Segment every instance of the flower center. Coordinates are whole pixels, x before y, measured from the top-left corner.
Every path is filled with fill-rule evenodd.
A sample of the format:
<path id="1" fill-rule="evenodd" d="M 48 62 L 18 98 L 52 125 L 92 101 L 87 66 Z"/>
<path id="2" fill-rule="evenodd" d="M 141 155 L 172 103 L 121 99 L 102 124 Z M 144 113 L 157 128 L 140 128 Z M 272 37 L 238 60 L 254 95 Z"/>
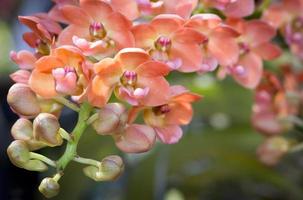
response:
<path id="1" fill-rule="evenodd" d="M 170 112 L 171 109 L 170 108 L 168 104 L 165 104 L 160 106 L 154 107 L 152 108 L 152 112 L 153 111 L 155 115 L 159 116 Z"/>
<path id="2" fill-rule="evenodd" d="M 133 71 L 125 71 L 120 79 L 120 82 L 123 84 L 121 85 L 128 86 L 134 87 L 136 85 L 137 81 L 137 73 Z"/>
<path id="3" fill-rule="evenodd" d="M 165 36 L 161 36 L 155 41 L 155 45 L 154 43 L 156 49 L 163 52 L 168 52 L 170 49 L 172 45 L 171 39 Z"/>
<path id="4" fill-rule="evenodd" d="M 92 39 L 93 40 L 100 40 L 106 37 L 106 33 L 107 35 L 105 28 L 101 22 L 92 22 L 94 23 L 90 24 L 89 28 L 89 32 Z"/>
<path id="5" fill-rule="evenodd" d="M 241 56 L 242 55 L 248 53 L 250 49 L 248 44 L 244 43 L 245 42 L 241 42 L 239 43 L 240 51 Z"/>
<path id="6" fill-rule="evenodd" d="M 292 30 L 295 32 L 299 32 L 303 33 L 303 17 L 299 17 L 295 19 L 292 21 L 291 27 L 292 25 Z"/>
<path id="7" fill-rule="evenodd" d="M 41 54 L 42 55 L 49 55 L 50 53 L 50 49 L 49 45 L 45 42 L 39 39 L 36 41 L 36 49 L 37 53 Z"/>

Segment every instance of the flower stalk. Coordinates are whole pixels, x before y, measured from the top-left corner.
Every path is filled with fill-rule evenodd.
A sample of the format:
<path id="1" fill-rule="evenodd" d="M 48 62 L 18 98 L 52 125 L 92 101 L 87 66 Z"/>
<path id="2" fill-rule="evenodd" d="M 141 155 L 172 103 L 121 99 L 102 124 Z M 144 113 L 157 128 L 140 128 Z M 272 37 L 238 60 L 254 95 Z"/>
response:
<path id="1" fill-rule="evenodd" d="M 57 162 L 57 166 L 58 170 L 64 170 L 64 169 L 68 164 L 71 160 L 72 161 L 77 154 L 76 152 L 79 141 L 84 132 L 88 125 L 87 123 L 87 119 L 88 119 L 92 110 L 92 107 L 89 103 L 85 102 L 81 105 L 81 107 L 80 108 L 78 120 L 77 124 L 72 133 L 72 136 L 73 140 L 68 141 L 67 146 L 65 152 Z"/>

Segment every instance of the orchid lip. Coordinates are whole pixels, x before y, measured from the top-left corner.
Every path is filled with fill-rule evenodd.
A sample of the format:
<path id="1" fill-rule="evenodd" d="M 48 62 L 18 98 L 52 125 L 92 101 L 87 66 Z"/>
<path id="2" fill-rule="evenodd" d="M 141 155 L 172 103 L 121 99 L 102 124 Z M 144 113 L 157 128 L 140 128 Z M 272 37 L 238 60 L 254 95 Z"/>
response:
<path id="1" fill-rule="evenodd" d="M 53 75 L 55 80 L 56 87 L 56 91 L 63 94 L 72 94 L 76 91 L 77 85 L 77 80 L 78 78 L 75 70 L 73 67 L 65 66 L 67 67 L 53 69 L 52 72 Z"/>
<path id="2" fill-rule="evenodd" d="M 36 41 L 36 49 L 37 53 L 39 53 L 43 55 L 49 55 L 50 53 L 50 48 L 49 44 L 39 39 Z"/>

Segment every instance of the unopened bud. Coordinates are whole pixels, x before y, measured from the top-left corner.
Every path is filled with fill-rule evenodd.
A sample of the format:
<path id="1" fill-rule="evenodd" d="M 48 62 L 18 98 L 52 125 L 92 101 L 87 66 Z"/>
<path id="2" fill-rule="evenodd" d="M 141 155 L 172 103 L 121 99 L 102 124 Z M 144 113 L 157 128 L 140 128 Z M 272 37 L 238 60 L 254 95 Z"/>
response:
<path id="1" fill-rule="evenodd" d="M 30 88 L 28 85 L 20 83 L 15 83 L 9 90 L 7 97 L 7 101 L 13 111 L 22 116 L 29 117 L 33 117 L 39 114 L 40 112 L 40 108 L 36 95 Z"/>
<path id="2" fill-rule="evenodd" d="M 60 186 L 57 181 L 56 182 L 53 178 L 47 177 L 48 178 L 44 178 L 39 186 L 39 191 L 47 198 L 51 198 L 55 196 L 59 193 L 60 189 Z"/>
<path id="3" fill-rule="evenodd" d="M 43 143 L 36 141 L 33 138 L 33 127 L 32 122 L 27 119 L 23 118 L 19 118 L 12 127 L 11 132 L 12 135 L 15 140 L 22 140 L 26 142 L 30 150 L 36 150 L 41 148 L 45 146 Z"/>
<path id="4" fill-rule="evenodd" d="M 30 171 L 37 171 L 39 172 L 46 171 L 48 168 L 46 164 L 39 160 L 29 160 L 28 162 L 24 164 L 22 168 L 23 168 Z"/>
<path id="5" fill-rule="evenodd" d="M 56 101 L 48 99 L 41 99 L 37 98 L 39 99 L 39 103 L 41 110 L 42 113 L 49 113 L 54 115 L 58 117 L 60 116 L 63 106 L 62 104 L 56 102 Z"/>
<path id="6" fill-rule="evenodd" d="M 96 181 L 107 181 L 116 180 L 122 173 L 124 169 L 124 165 L 122 160 L 119 156 L 113 155 L 112 156 L 108 156 L 103 159 L 100 163 L 100 165 L 99 167 L 93 166 L 89 166 L 85 168 L 84 168 L 83 172 L 84 170 L 85 175 L 92 179 Z"/>
<path id="7" fill-rule="evenodd" d="M 15 166 L 22 168 L 30 159 L 30 154 L 29 149 L 26 143 L 27 142 L 25 142 L 21 140 L 14 140 L 9 146 L 7 150 L 7 153 L 10 160 Z"/>
<path id="8" fill-rule="evenodd" d="M 110 103 L 105 106 L 100 110 L 98 114 L 98 118 L 93 124 L 94 129 L 96 130 L 98 134 L 104 135 L 108 135 L 118 131 L 124 126 L 127 120 L 127 113 L 125 108 L 123 104 L 117 103 Z"/>
<path id="9" fill-rule="evenodd" d="M 259 147 L 257 150 L 257 154 L 261 162 L 262 162 L 267 165 L 272 166 L 278 163 L 282 156 L 286 154 L 289 149 L 289 144 L 287 140 L 282 137 L 273 137 L 266 139 Z"/>
<path id="10" fill-rule="evenodd" d="M 60 125 L 56 116 L 53 115 L 48 113 L 41 113 L 34 119 L 33 126 L 33 131 L 34 139 L 38 141 L 42 142 L 49 146 L 57 146 L 62 144 L 63 140 L 58 131 L 59 131 Z"/>

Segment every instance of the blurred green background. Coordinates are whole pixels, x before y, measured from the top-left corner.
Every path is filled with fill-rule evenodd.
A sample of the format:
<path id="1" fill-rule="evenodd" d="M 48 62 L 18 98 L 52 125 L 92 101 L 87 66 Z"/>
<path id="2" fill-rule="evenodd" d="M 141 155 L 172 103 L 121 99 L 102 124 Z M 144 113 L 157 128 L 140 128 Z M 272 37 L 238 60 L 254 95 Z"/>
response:
<path id="1" fill-rule="evenodd" d="M 223 81 L 217 81 L 214 74 L 201 75 L 172 73 L 169 78 L 171 84 L 183 84 L 193 91 L 204 96 L 203 100 L 194 104 L 195 115 L 192 123 L 184 129 L 184 136 L 178 144 L 172 145 L 164 145 L 159 142 L 151 152 L 137 155 L 124 154 L 118 151 L 110 137 L 103 137 L 96 135 L 92 129 L 88 129 L 81 141 L 78 152 L 81 156 L 99 159 L 111 154 L 119 154 L 124 158 L 126 165 L 125 173 L 118 181 L 106 183 L 97 183 L 85 177 L 82 171 L 83 165 L 73 163 L 68 166 L 63 177 L 60 181 L 61 191 L 55 200 L 77 199 L 100 200 L 106 199 L 111 200 L 147 200 L 151 199 L 180 200 L 280 200 L 303 200 L 303 158 L 300 152 L 285 157 L 280 164 L 271 168 L 260 163 L 256 157 L 255 150 L 262 140 L 262 136 L 255 132 L 252 128 L 250 122 L 251 109 L 253 97 L 252 91 L 244 89 L 228 78 Z M 0 79 L 2 106 L 0 110 L 0 123 L 4 130 L 8 130 L 15 118 L 8 110 L 5 100 L 5 94 L 10 84 L 8 75 L 17 67 L 8 60 L 9 50 L 19 48 L 16 43 L 16 37 L 22 37 L 12 27 L 19 26 L 16 17 L 25 5 L 34 1 L 16 1 L 11 13 L 4 15 L 0 21 Z M 0 163 L 2 174 L 6 174 L 5 178 L 1 177 L 1 188 L 8 187 L 8 194 L 0 199 L 44 199 L 37 189 L 40 180 L 53 172 L 44 173 L 31 177 L 34 181 L 28 186 L 34 194 L 34 198 L 24 195 L 22 186 L 17 183 L 23 178 L 22 172 L 18 171 L 18 178 L 14 179 L 10 172 L 16 169 L 5 159 L 5 148 L 11 139 L 9 131 L 1 131 L 1 159 Z M 61 148 L 47 149 L 40 152 L 54 159 L 58 158 L 64 150 L 64 146 Z M 68 112 L 64 115 L 67 127 L 73 125 L 67 120 L 76 117 Z M 28 172 L 24 177 L 28 177 Z"/>

